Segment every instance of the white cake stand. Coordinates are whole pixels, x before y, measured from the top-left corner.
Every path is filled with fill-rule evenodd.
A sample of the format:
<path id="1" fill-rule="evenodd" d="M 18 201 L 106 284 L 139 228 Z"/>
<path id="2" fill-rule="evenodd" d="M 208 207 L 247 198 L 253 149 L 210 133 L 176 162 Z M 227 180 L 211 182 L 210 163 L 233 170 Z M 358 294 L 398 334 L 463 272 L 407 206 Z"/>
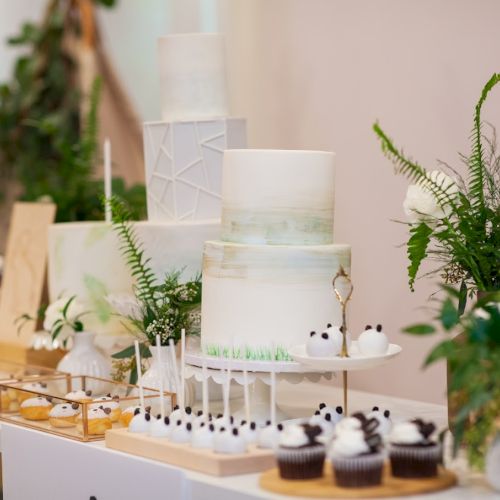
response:
<path id="1" fill-rule="evenodd" d="M 251 388 L 251 418 L 259 423 L 263 423 L 270 419 L 270 401 L 271 371 L 276 372 L 276 382 L 285 381 L 294 385 L 306 380 L 317 382 L 322 378 L 329 380 L 333 377 L 332 370 L 325 372 L 294 361 L 260 361 L 220 358 L 209 356 L 205 356 L 199 350 L 195 351 L 187 351 L 185 359 L 186 363 L 185 378 L 192 378 L 201 383 L 204 378 L 202 366 L 205 359 L 207 369 L 207 378 L 211 378 L 217 384 L 224 384 L 226 380 L 226 370 L 230 365 L 231 373 L 231 380 L 243 386 L 244 382 L 243 372 L 246 368 L 248 375 L 248 383 Z M 240 404 L 237 410 L 233 409 L 232 414 L 239 419 L 245 418 L 244 407 Z M 290 417 L 277 407 L 276 412 L 277 421 L 285 420 Z"/>

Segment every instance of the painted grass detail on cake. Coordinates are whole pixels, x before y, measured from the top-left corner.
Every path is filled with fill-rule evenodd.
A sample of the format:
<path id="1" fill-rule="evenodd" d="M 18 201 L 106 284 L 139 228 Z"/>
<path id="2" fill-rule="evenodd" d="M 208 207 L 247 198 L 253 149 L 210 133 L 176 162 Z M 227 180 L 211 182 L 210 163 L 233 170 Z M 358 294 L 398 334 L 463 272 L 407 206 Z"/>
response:
<path id="1" fill-rule="evenodd" d="M 232 358 L 257 361 L 271 361 L 273 358 L 273 349 L 269 347 L 236 347 L 232 349 Z M 231 349 L 230 347 L 214 344 L 211 344 L 204 346 L 203 350 L 208 356 L 230 358 Z M 283 346 L 276 346 L 274 350 L 274 359 L 277 361 L 292 361 L 292 359 L 288 353 L 287 349 Z"/>

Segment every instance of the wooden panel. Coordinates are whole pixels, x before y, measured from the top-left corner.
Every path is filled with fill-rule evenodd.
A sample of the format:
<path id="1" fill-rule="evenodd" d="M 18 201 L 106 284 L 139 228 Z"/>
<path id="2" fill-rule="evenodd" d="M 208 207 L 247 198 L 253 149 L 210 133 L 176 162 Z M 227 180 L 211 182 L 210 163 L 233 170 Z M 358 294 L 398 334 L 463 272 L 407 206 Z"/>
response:
<path id="1" fill-rule="evenodd" d="M 385 467 L 382 484 L 376 487 L 356 488 L 343 488 L 336 485 L 332 476 L 331 465 L 327 462 L 325 466 L 324 476 L 318 479 L 310 480 L 284 480 L 280 478 L 278 469 L 274 469 L 264 472 L 260 479 L 260 485 L 263 489 L 277 493 L 294 496 L 317 498 L 374 498 L 406 496 L 437 491 L 453 487 L 457 482 L 457 477 L 451 472 L 440 467 L 438 477 L 425 479 L 399 479 L 391 476 L 389 464 Z"/>
<path id="2" fill-rule="evenodd" d="M 34 322 L 27 324 L 22 335 L 18 336 L 15 320 L 22 314 L 36 315 L 37 311 L 40 306 L 44 286 L 47 256 L 47 233 L 48 227 L 54 220 L 56 209 L 55 204 L 41 203 L 19 203 L 15 204 L 12 213 L 5 260 L 5 264 L 0 301 L 0 341 L 21 345 L 28 345 L 33 331 L 36 326 Z"/>
<path id="3" fill-rule="evenodd" d="M 126 429 L 114 429 L 106 432 L 105 442 L 107 447 L 134 455 L 209 474 L 219 476 L 226 476 L 260 472 L 276 465 L 274 451 L 250 447 L 249 452 L 245 454 L 226 455 L 214 453 L 213 451 L 193 448 L 187 444 L 180 444 L 172 443 L 165 439 L 152 438 L 141 434 L 131 433 Z"/>

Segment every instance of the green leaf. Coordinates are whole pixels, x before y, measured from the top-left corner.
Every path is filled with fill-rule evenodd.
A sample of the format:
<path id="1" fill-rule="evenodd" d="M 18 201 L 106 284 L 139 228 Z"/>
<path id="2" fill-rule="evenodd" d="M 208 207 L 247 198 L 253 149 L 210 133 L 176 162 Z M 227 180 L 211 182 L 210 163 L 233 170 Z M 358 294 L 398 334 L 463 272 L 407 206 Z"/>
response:
<path id="1" fill-rule="evenodd" d="M 409 285 L 411 290 L 414 291 L 414 283 L 421 263 L 427 255 L 427 248 L 430 242 L 430 237 L 433 231 L 426 223 L 423 222 L 413 226 L 410 230 L 411 235 L 407 245 L 407 252 L 410 263 L 408 267 Z"/>
<path id="2" fill-rule="evenodd" d="M 458 312 L 456 308 L 450 298 L 448 298 L 443 301 L 441 312 L 439 317 L 445 330 L 449 331 L 456 326 L 459 322 L 460 317 Z"/>
<path id="3" fill-rule="evenodd" d="M 73 324 L 73 328 L 75 332 L 82 332 L 84 328 L 84 326 L 82 322 L 78 320 L 76 320 Z"/>
<path id="4" fill-rule="evenodd" d="M 63 318 L 67 320 L 67 314 L 70 304 L 76 299 L 76 295 L 73 295 L 66 303 L 61 311 Z"/>
<path id="5" fill-rule="evenodd" d="M 462 280 L 459 292 L 459 297 L 458 312 L 459 316 L 462 316 L 465 310 L 466 305 L 467 301 L 467 291 L 468 293 L 467 285 L 465 280 Z"/>
<path id="6" fill-rule="evenodd" d="M 112 354 L 112 358 L 117 359 L 124 359 L 132 357 L 135 355 L 135 349 L 134 345 L 131 345 L 120 351 L 116 353 Z"/>
<path id="7" fill-rule="evenodd" d="M 52 339 L 54 340 L 57 338 L 61 331 L 64 325 L 64 324 L 61 323 L 52 330 Z"/>
<path id="8" fill-rule="evenodd" d="M 405 333 L 422 336 L 423 335 L 427 335 L 434 334 L 436 331 L 435 327 L 429 324 L 417 324 L 406 327 L 402 331 Z"/>
<path id="9" fill-rule="evenodd" d="M 447 340 L 440 343 L 436 346 L 431 351 L 426 358 L 423 366 L 426 367 L 435 362 L 441 359 L 447 359 L 456 353 L 457 345 L 453 340 Z"/>

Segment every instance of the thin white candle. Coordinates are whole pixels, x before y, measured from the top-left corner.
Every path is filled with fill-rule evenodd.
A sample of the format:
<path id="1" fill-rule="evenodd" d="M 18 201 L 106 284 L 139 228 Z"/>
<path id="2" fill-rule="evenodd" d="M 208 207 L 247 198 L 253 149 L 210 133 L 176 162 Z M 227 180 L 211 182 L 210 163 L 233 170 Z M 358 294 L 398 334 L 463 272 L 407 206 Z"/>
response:
<path id="1" fill-rule="evenodd" d="M 203 376 L 202 385 L 202 408 L 203 414 L 205 421 L 208 421 L 209 408 L 208 391 L 208 376 L 207 361 L 204 355 L 202 362 L 202 378 Z"/>
<path id="2" fill-rule="evenodd" d="M 177 398 L 177 404 L 179 404 L 179 395 L 180 397 L 179 390 L 180 385 L 179 382 L 179 375 L 177 365 L 175 347 L 174 341 L 171 337 L 169 340 L 169 345 L 173 372 L 175 383 L 175 390 Z"/>
<path id="3" fill-rule="evenodd" d="M 244 392 L 245 417 L 248 423 L 250 421 L 251 416 L 250 413 L 249 390 L 248 383 L 248 373 L 247 368 L 245 363 L 243 372 Z"/>
<path id="4" fill-rule="evenodd" d="M 160 378 L 159 382 L 160 398 L 160 410 L 161 418 L 164 419 L 165 415 L 164 392 L 164 374 L 161 353 L 161 344 L 160 335 L 156 335 L 156 349 L 158 361 Z"/>
<path id="5" fill-rule="evenodd" d="M 272 425 L 276 425 L 276 383 L 275 360 L 275 350 L 273 345 L 272 351 L 271 374 L 270 372 L 271 384 L 271 395 L 270 393 L 271 398 L 270 402 L 271 422 Z"/>
<path id="6" fill-rule="evenodd" d="M 106 201 L 105 210 L 105 221 L 111 224 L 112 218 L 111 208 L 107 202 L 111 199 L 112 193 L 112 178 L 111 155 L 111 144 L 109 138 L 106 138 L 104 142 L 104 193 Z"/>
<path id="7" fill-rule="evenodd" d="M 180 397 L 181 401 L 181 409 L 182 415 L 184 415 L 185 407 L 185 329 L 181 329 L 181 364 L 180 373 L 181 381 L 180 379 L 181 385 L 181 393 Z"/>
<path id="8" fill-rule="evenodd" d="M 139 391 L 140 405 L 143 412 L 145 410 L 144 395 L 144 391 L 142 383 L 142 377 L 141 360 L 139 344 L 138 340 L 135 340 L 134 344 L 135 348 L 135 355 L 136 359 L 137 371 Z"/>

